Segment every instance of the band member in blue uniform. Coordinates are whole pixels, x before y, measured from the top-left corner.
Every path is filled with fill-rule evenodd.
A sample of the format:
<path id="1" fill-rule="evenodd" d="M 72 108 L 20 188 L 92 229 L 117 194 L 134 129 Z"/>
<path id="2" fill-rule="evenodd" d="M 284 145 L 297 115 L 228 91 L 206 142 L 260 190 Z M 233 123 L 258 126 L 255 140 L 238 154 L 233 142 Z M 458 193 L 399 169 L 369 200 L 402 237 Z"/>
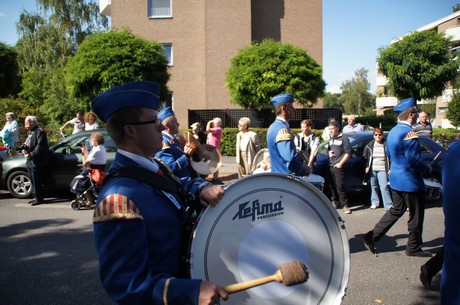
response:
<path id="1" fill-rule="evenodd" d="M 414 98 L 410 98 L 402 101 L 395 106 L 394 110 L 398 115 L 399 122 L 390 132 L 387 138 L 387 144 L 388 156 L 392 160 L 389 179 L 393 201 L 393 205 L 380 220 L 375 226 L 373 230 L 364 235 L 364 244 L 372 253 L 376 253 L 375 246 L 375 242 L 379 241 L 405 212 L 409 208 L 408 230 L 409 234 L 406 249 L 406 256 L 430 257 L 432 253 L 422 250 L 422 236 L 425 206 L 424 201 L 424 197 L 425 187 L 423 179 L 423 173 L 431 172 L 431 166 L 423 162 L 421 158 L 421 150 L 418 137 L 411 127 L 416 121 L 418 112 Z"/>
<path id="2" fill-rule="evenodd" d="M 443 185 L 443 206 L 445 218 L 445 235 L 444 258 L 444 262 L 441 280 L 441 305 L 456 304 L 460 304 L 460 233 L 460 208 L 458 196 L 458 183 L 460 180 L 460 141 L 455 141 L 449 145 L 447 157 L 444 162 L 442 179 Z"/>
<path id="3" fill-rule="evenodd" d="M 294 108 L 292 104 L 294 99 L 292 94 L 280 94 L 272 98 L 272 102 L 275 107 L 276 119 L 270 126 L 267 132 L 267 142 L 271 163 L 271 171 L 274 172 L 292 174 L 300 176 L 304 176 L 308 175 L 310 171 L 308 167 L 299 159 L 294 141 L 295 135 L 292 133 L 288 122 L 294 113 Z"/>
<path id="4" fill-rule="evenodd" d="M 187 212 L 198 200 L 203 205 L 215 206 L 224 193 L 222 186 L 213 186 L 202 178 L 191 179 L 184 178 L 180 182 L 172 176 L 169 168 L 157 159 L 150 158 L 162 148 L 162 132 L 164 127 L 158 117 L 159 99 L 159 87 L 157 83 L 149 82 L 136 82 L 113 87 L 93 99 L 92 104 L 93 110 L 105 124 L 108 131 L 118 148 L 115 158 L 109 171 L 109 176 L 99 194 L 93 217 L 95 243 L 98 257 L 101 281 L 112 300 L 119 304 L 199 304 L 218 304 L 220 300 L 228 298 L 228 294 L 217 284 L 196 279 L 188 279 L 180 274 L 186 274 L 183 262 L 187 249 L 185 228 Z M 114 175 L 127 169 L 134 169 L 135 174 L 154 177 L 150 183 L 142 182 L 144 178 L 130 177 L 125 174 Z M 162 182 L 158 186 L 153 182 Z"/>
<path id="5" fill-rule="evenodd" d="M 177 177 L 189 177 L 191 169 L 190 158 L 195 151 L 188 145 L 186 143 L 182 151 L 176 138 L 180 125 L 171 107 L 166 107 L 159 112 L 158 116 L 165 128 L 162 133 L 163 137 L 163 145 L 162 150 L 157 153 L 156 156 L 166 163 Z"/>

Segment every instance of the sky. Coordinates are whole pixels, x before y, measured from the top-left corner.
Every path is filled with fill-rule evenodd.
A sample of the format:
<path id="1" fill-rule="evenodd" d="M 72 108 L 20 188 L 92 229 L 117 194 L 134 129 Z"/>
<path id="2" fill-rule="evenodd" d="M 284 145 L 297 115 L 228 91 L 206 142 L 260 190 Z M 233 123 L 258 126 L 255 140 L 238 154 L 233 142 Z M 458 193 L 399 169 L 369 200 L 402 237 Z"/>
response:
<path id="1" fill-rule="evenodd" d="M 402 36 L 452 13 L 452 8 L 455 4 L 460 3 L 460 0 L 323 0 L 323 77 L 327 84 L 326 92 L 340 93 L 340 87 L 342 83 L 353 78 L 356 71 L 364 67 L 368 72 L 368 80 L 371 85 L 370 92 L 375 94 L 376 68 L 376 60 L 378 56 L 378 49 L 389 45 L 392 39 Z M 0 0 L 0 41 L 14 46 L 17 40 L 16 23 L 19 19 L 20 12 L 24 9 L 32 12 L 36 10 L 35 0 Z"/>

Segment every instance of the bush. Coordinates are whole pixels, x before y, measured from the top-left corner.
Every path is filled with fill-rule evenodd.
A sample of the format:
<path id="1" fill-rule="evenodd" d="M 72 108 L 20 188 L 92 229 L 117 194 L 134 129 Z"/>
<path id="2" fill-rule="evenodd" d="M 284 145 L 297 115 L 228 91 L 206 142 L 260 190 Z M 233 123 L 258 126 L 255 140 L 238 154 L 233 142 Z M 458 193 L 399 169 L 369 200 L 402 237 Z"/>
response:
<path id="1" fill-rule="evenodd" d="M 238 128 L 223 128 L 223 133 L 221 141 L 221 154 L 224 156 L 236 156 L 236 137 L 239 131 Z M 433 139 L 442 145 L 447 148 L 448 144 L 460 138 L 460 131 L 452 128 L 448 129 L 434 128 L 433 133 Z M 267 132 L 268 128 L 250 128 L 250 130 L 257 133 L 259 137 L 261 145 L 261 149 L 263 148 L 267 148 L 266 137 Z M 397 124 L 395 122 L 391 125 L 391 119 L 384 116 L 378 118 L 380 118 L 382 125 L 388 127 L 383 127 L 384 131 L 388 131 Z M 296 135 L 302 131 L 298 128 L 291 129 L 292 133 Z M 321 137 L 323 130 L 312 130 L 315 134 Z M 181 130 L 181 131 L 186 131 L 190 132 L 190 130 Z M 377 119 L 374 123 L 375 122 L 379 122 Z M 383 125 L 384 121 L 386 125 Z M 368 125 L 372 126 L 371 124 Z"/>

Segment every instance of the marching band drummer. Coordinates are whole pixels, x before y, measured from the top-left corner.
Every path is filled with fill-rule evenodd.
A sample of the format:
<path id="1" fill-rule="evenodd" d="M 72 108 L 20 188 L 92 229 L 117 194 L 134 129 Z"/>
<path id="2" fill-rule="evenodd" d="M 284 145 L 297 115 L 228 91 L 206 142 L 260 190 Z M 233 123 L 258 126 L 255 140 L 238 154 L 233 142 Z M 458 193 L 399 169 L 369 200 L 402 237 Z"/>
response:
<path id="1" fill-rule="evenodd" d="M 300 176 L 307 176 L 310 172 L 309 167 L 303 164 L 301 160 L 299 159 L 294 141 L 295 135 L 292 134 L 288 121 L 294 115 L 294 108 L 292 104 L 294 99 L 292 94 L 279 94 L 271 99 L 271 101 L 275 107 L 276 119 L 270 126 L 267 132 L 267 138 L 266 136 L 271 162 L 271 172 L 285 173 Z"/>
<path id="2" fill-rule="evenodd" d="M 173 172 L 174 175 L 181 178 L 184 177 L 190 177 L 191 171 L 190 158 L 195 151 L 187 144 L 185 144 L 184 149 L 181 149 L 177 140 L 176 135 L 178 133 L 180 124 L 179 124 L 176 116 L 171 107 L 167 107 L 158 112 L 158 117 L 165 128 L 162 132 L 163 138 L 163 148 L 155 155 L 167 164 Z"/>
<path id="3" fill-rule="evenodd" d="M 182 179 L 181 185 L 171 176 L 169 168 L 152 156 L 162 148 L 162 132 L 164 128 L 158 116 L 159 100 L 159 84 L 151 82 L 135 82 L 114 87 L 104 92 L 92 100 L 93 110 L 105 124 L 108 131 L 118 148 L 115 158 L 109 171 L 110 180 L 105 183 L 99 194 L 93 217 L 95 243 L 99 262 L 99 268 L 101 281 L 112 300 L 119 304 L 149 304 L 192 305 L 219 304 L 221 298 L 228 299 L 228 293 L 215 283 L 180 276 L 187 272 L 183 259 L 187 245 L 185 230 L 186 206 L 184 201 L 178 196 L 177 187 L 191 200 L 199 201 L 204 205 L 215 206 L 222 196 L 224 192 L 222 187 L 212 185 L 201 178 L 191 179 Z M 135 173 L 148 170 L 154 178 L 152 183 L 142 183 L 142 177 L 126 177 L 121 170 L 132 168 Z M 171 184 L 177 188 L 175 192 L 165 190 L 165 184 L 172 190 Z M 164 185 L 155 185 L 155 181 L 162 181 Z"/>

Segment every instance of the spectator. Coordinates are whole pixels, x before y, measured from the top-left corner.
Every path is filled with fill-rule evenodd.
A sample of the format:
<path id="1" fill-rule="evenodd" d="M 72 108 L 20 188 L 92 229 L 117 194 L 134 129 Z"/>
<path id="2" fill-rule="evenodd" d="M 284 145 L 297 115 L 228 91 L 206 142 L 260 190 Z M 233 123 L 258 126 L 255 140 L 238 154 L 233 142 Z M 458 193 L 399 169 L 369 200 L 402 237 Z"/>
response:
<path id="1" fill-rule="evenodd" d="M 222 133 L 223 131 L 221 125 L 222 127 L 222 120 L 217 117 L 212 120 L 208 121 L 206 128 L 207 133 L 207 144 L 208 144 L 216 148 L 220 151 L 221 149 L 221 143 Z M 217 170 L 217 171 L 213 173 L 213 177 L 212 181 L 213 183 L 222 184 L 222 183 L 218 178 L 219 174 L 219 170 Z"/>
<path id="2" fill-rule="evenodd" d="M 105 170 L 105 165 L 107 161 L 107 154 L 104 146 L 103 145 L 105 141 L 104 137 L 102 133 L 97 132 L 91 134 L 90 139 L 91 148 L 89 152 L 87 145 L 83 142 L 82 149 L 82 162 L 85 167 L 96 168 L 96 169 Z"/>
<path id="3" fill-rule="evenodd" d="M 383 130 L 379 128 L 375 128 L 373 132 L 374 139 L 365 146 L 363 157 L 367 160 L 365 169 L 366 175 L 369 175 L 371 187 L 371 204 L 370 208 L 374 209 L 378 208 L 380 204 L 379 193 L 381 194 L 385 210 L 389 210 L 392 205 L 392 201 L 388 183 L 388 175 L 390 167 L 390 163 L 387 154 L 387 150 L 384 137 L 383 139 Z"/>
<path id="4" fill-rule="evenodd" d="M 175 135 L 178 133 L 180 124 L 178 122 L 174 112 L 171 107 L 166 107 L 159 112 L 158 115 L 159 120 L 161 121 L 165 128 L 162 132 L 163 140 L 163 148 L 155 155 L 168 165 L 176 177 L 190 177 L 191 173 L 191 169 L 190 158 L 195 151 L 186 143 L 183 150 L 180 147 Z"/>
<path id="5" fill-rule="evenodd" d="M 15 114 L 12 112 L 7 112 L 5 115 L 6 120 L 5 124 L 3 128 L 0 132 L 0 137 L 3 138 L 3 141 L 5 145 L 8 149 L 9 150 L 9 154 L 13 156 L 16 155 L 16 149 L 19 139 L 19 133 L 18 124 L 15 118 Z"/>
<path id="6" fill-rule="evenodd" d="M 412 129 L 416 132 L 419 137 L 430 137 L 431 139 L 432 133 L 432 126 L 430 122 L 429 123 L 428 114 L 425 112 L 421 112 L 419 115 L 419 122 L 418 122 L 412 126 Z"/>
<path id="7" fill-rule="evenodd" d="M 349 116 L 347 121 L 348 123 L 347 125 L 343 127 L 342 132 L 345 133 L 351 133 L 360 132 L 364 131 L 364 126 L 361 124 L 356 124 L 356 118 L 354 115 L 350 115 L 352 116 Z"/>
<path id="8" fill-rule="evenodd" d="M 76 117 L 68 121 L 62 126 L 61 125 L 60 130 L 62 133 L 64 129 L 71 124 L 73 124 L 73 130 L 72 134 L 75 134 L 80 132 L 85 131 L 85 124 L 84 115 L 83 111 L 79 111 L 76 113 Z"/>
<path id="9" fill-rule="evenodd" d="M 201 123 L 199 122 L 195 122 L 189 127 L 191 127 L 193 136 L 198 140 L 200 144 L 206 144 L 207 139 L 207 135 L 206 134 L 203 130 L 203 127 Z"/>
<path id="10" fill-rule="evenodd" d="M 323 141 L 328 141 L 330 138 L 330 133 L 329 126 L 330 122 L 334 122 L 332 121 L 338 122 L 338 119 L 335 117 L 330 117 L 328 121 L 328 127 L 327 125 L 324 129 L 321 137 Z"/>
<path id="11" fill-rule="evenodd" d="M 308 119 L 301 122 L 301 128 L 302 132 L 298 134 L 296 138 L 295 137 L 295 142 L 298 153 L 301 157 L 306 165 L 312 169 L 313 167 L 313 163 L 315 159 L 319 146 L 320 142 L 319 137 L 311 131 L 314 127 L 314 122 Z"/>
<path id="12" fill-rule="evenodd" d="M 187 270 L 185 262 L 188 239 L 186 235 L 187 211 L 192 210 L 200 202 L 205 206 L 215 206 L 224 193 L 222 186 L 214 186 L 200 178 L 176 180 L 169 168 L 157 159 L 150 157 L 161 149 L 163 125 L 158 117 L 158 110 L 160 103 L 158 83 L 150 82 L 136 82 L 113 87 L 92 100 L 93 110 L 104 123 L 111 137 L 115 142 L 118 149 L 110 170 L 109 177 L 99 193 L 93 217 L 93 229 L 101 281 L 112 300 L 119 304 L 169 304 L 173 305 L 186 304 L 218 304 L 221 298 L 227 300 L 228 294 L 215 283 L 185 277 Z M 124 176 L 122 170 L 133 170 L 140 177 Z M 191 199 L 188 203 L 182 200 L 180 194 L 184 194 Z M 148 182 L 141 183 L 145 177 L 155 177 Z"/>
<path id="13" fill-rule="evenodd" d="M 328 147 L 329 167 L 329 174 L 327 178 L 330 192 L 331 192 L 331 200 L 335 208 L 339 209 L 343 208 L 345 214 L 351 214 L 352 212 L 349 207 L 349 200 L 344 188 L 345 173 L 344 166 L 349 159 L 351 154 L 351 146 L 348 137 L 339 132 L 339 123 L 336 121 L 329 122 L 330 136 Z"/>
<path id="14" fill-rule="evenodd" d="M 249 127 L 251 122 L 249 118 L 245 117 L 240 118 L 238 125 L 239 131 L 237 135 L 236 146 L 236 162 L 238 165 L 238 178 L 240 178 L 244 175 L 247 175 L 251 173 L 251 169 L 255 156 L 260 149 L 260 141 L 258 136 L 254 131 L 249 131 Z"/>
<path id="15" fill-rule="evenodd" d="M 391 161 L 390 174 L 390 183 L 393 205 L 383 216 L 371 231 L 367 232 L 363 238 L 364 244 L 372 253 L 376 254 L 375 245 L 407 210 L 409 210 L 408 230 L 409 234 L 406 249 L 406 256 L 430 257 L 431 253 L 422 249 L 422 236 L 425 205 L 424 200 L 425 187 L 422 175 L 426 172 L 431 172 L 431 166 L 424 163 L 421 158 L 421 150 L 419 140 L 417 135 L 410 127 L 416 122 L 417 114 L 417 109 L 415 101 L 412 97 L 399 102 L 394 108 L 394 112 L 398 113 L 398 124 L 390 130 L 387 140 L 388 155 Z"/>
<path id="16" fill-rule="evenodd" d="M 43 177 L 45 173 L 45 167 L 48 163 L 49 155 L 49 148 L 47 136 L 43 129 L 39 127 L 39 124 L 35 116 L 27 116 L 25 120 L 25 126 L 28 131 L 28 136 L 25 142 L 27 149 L 23 151 L 24 156 L 27 160 L 26 163 L 31 182 L 34 199 L 28 202 L 33 206 L 45 203 L 42 188 L 43 182 Z"/>
<path id="17" fill-rule="evenodd" d="M 88 131 L 90 130 L 94 130 L 99 128 L 99 125 L 96 120 L 96 115 L 92 112 L 88 112 L 85 117 L 85 126 L 84 130 Z"/>
<path id="18" fill-rule="evenodd" d="M 271 99 L 271 101 L 275 107 L 276 119 L 270 126 L 267 132 L 267 142 L 271 164 L 271 171 L 274 172 L 292 174 L 300 176 L 304 176 L 308 175 L 310 171 L 308 167 L 302 163 L 297 154 L 294 138 L 288 123 L 294 112 L 294 108 L 292 104 L 294 99 L 292 94 L 279 94 Z"/>
<path id="19" fill-rule="evenodd" d="M 104 146 L 103 145 L 105 140 L 102 133 L 96 132 L 97 133 L 92 133 L 89 140 L 91 147 L 90 151 L 87 150 L 89 149 L 85 143 L 82 144 L 82 161 L 84 168 L 83 173 L 76 177 L 82 177 L 81 181 L 78 181 L 79 188 L 83 190 L 87 190 L 90 186 L 89 175 L 87 172 L 86 168 L 97 169 L 95 170 L 105 171 L 105 166 L 107 162 L 107 154 Z M 85 192 L 84 195 L 87 200 L 87 206 L 95 205 L 95 198 L 91 192 Z"/>

